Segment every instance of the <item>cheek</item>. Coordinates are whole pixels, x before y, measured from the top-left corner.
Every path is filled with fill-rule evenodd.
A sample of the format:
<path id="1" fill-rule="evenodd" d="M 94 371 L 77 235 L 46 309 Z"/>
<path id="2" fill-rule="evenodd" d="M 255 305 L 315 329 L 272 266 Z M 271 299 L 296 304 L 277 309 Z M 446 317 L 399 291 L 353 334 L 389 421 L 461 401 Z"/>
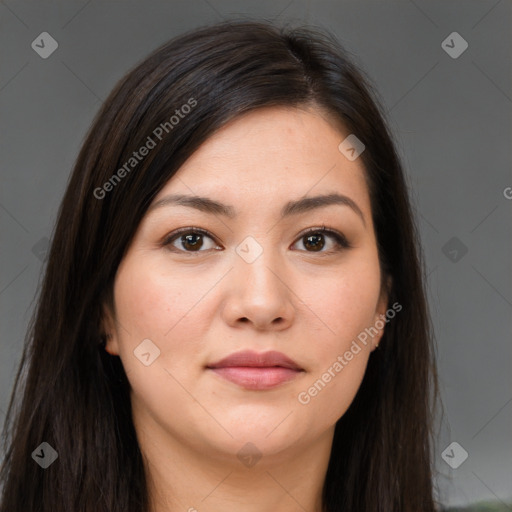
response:
<path id="1" fill-rule="evenodd" d="M 118 274 L 115 289 L 115 295 L 118 317 L 127 324 L 127 329 L 132 337 L 139 336 L 147 337 L 151 335 L 160 340 L 171 338 L 173 331 L 180 328 L 180 323 L 186 320 L 186 316 L 203 292 L 197 288 L 197 282 L 185 272 L 165 274 L 149 261 L 139 263 L 128 261 Z"/>
<path id="2" fill-rule="evenodd" d="M 336 272 L 315 282 L 315 287 L 310 287 L 312 283 L 306 280 L 302 289 L 297 295 L 308 298 L 303 300 L 311 309 L 312 318 L 316 318 L 317 334 L 322 337 L 322 343 L 317 345 L 318 353 L 321 359 L 336 352 L 347 350 L 353 340 L 362 332 L 374 323 L 376 311 L 380 290 L 380 274 L 377 260 L 370 257 L 366 258 L 356 258 L 345 266 L 341 266 Z"/>
<path id="3" fill-rule="evenodd" d="M 120 356 L 127 371 L 137 370 L 137 375 L 144 368 L 134 356 L 134 350 L 146 339 L 151 340 L 160 352 L 157 359 L 150 367 L 159 366 L 179 375 L 183 372 L 184 362 L 200 357 L 211 319 L 208 315 L 208 292 L 219 279 L 215 275 L 201 280 L 192 269 L 182 269 L 178 272 L 162 272 L 161 262 L 149 259 L 133 258 L 125 260 L 117 275 L 114 292 L 117 313 Z"/>
<path id="4" fill-rule="evenodd" d="M 353 401 L 364 377 L 368 359 L 368 354 L 362 350 L 340 370 L 338 369 L 343 365 L 334 356 L 332 361 L 311 377 L 308 381 L 299 391 L 295 399 L 302 421 L 309 424 L 309 428 L 314 429 L 322 426 L 328 427 L 336 423 L 345 413 Z M 336 362 L 341 365 L 337 367 Z"/>
<path id="5" fill-rule="evenodd" d="M 310 351 L 310 376 L 301 388 L 301 395 L 297 397 L 300 407 L 307 408 L 309 417 L 321 417 L 327 424 L 334 422 L 342 416 L 352 402 L 363 379 L 372 347 L 372 339 L 365 330 L 374 325 L 376 310 L 380 289 L 380 274 L 377 259 L 367 258 L 353 260 L 337 273 L 322 281 L 307 295 L 308 299 L 304 301 L 315 314 L 311 315 L 311 321 L 316 325 L 314 335 L 310 337 L 311 343 L 306 349 Z M 302 293 L 306 293 L 305 287 Z"/>
<path id="6" fill-rule="evenodd" d="M 187 405 L 187 396 L 178 383 L 184 380 L 183 373 L 194 379 L 194 371 L 199 371 L 199 366 L 193 367 L 188 363 L 196 358 L 201 349 L 201 336 L 202 328 L 198 321 L 197 313 L 200 309 L 200 303 L 193 307 L 207 290 L 194 288 L 191 282 L 194 278 L 182 273 L 164 274 L 148 258 L 144 261 L 133 258 L 124 261 L 117 274 L 114 290 L 118 326 L 119 354 L 137 404 L 145 404 L 150 410 L 157 411 L 162 408 L 162 399 L 172 400 L 176 404 Z M 136 356 L 149 352 L 150 364 L 146 365 Z M 141 352 L 140 346 L 148 347 Z"/>

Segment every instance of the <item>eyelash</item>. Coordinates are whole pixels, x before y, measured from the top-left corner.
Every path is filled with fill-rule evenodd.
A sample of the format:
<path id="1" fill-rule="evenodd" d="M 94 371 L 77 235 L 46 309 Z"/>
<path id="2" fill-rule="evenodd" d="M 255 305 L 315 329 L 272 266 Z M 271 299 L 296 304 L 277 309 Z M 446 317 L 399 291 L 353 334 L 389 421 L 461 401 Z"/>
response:
<path id="1" fill-rule="evenodd" d="M 333 249 L 326 251 L 301 251 L 313 254 L 318 254 L 321 256 L 327 255 L 344 250 L 352 248 L 352 246 L 343 234 L 331 228 L 329 228 L 324 225 L 320 228 L 310 228 L 302 233 L 297 239 L 298 242 L 300 239 L 312 234 L 324 234 L 329 235 L 334 239 L 336 247 Z M 208 237 L 215 241 L 215 237 L 205 229 L 194 227 L 186 227 L 175 230 L 167 236 L 166 236 L 161 246 L 166 246 L 173 252 L 195 255 L 209 251 L 187 251 L 175 248 L 168 247 L 181 235 L 186 234 L 200 234 Z"/>

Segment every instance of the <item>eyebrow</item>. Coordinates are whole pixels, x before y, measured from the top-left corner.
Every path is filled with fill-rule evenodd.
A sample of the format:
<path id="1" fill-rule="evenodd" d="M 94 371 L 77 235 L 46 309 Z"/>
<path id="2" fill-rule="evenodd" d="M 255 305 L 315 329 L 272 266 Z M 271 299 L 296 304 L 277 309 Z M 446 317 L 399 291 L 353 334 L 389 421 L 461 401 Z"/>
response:
<path id="1" fill-rule="evenodd" d="M 282 209 L 280 215 L 281 219 L 294 215 L 300 214 L 331 205 L 340 205 L 349 207 L 359 216 L 366 228 L 366 222 L 363 214 L 357 203 L 347 196 L 337 193 L 328 194 L 310 197 L 306 197 L 286 203 Z M 165 196 L 151 205 L 148 210 L 149 211 L 166 206 L 183 206 L 197 209 L 206 213 L 225 216 L 229 218 L 233 218 L 237 215 L 233 206 L 227 205 L 206 197 L 177 194 Z"/>

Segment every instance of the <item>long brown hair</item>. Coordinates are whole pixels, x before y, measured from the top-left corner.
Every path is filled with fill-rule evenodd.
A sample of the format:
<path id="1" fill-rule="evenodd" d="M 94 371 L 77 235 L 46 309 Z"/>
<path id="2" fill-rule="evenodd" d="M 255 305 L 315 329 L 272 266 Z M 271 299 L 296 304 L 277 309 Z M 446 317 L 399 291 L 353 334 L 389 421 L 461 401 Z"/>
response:
<path id="1" fill-rule="evenodd" d="M 157 193 L 194 151 L 223 124 L 246 112 L 264 107 L 314 105 L 331 115 L 366 145 L 361 157 L 366 174 L 382 272 L 393 279 L 388 302 L 403 305 L 400 313 L 387 325 L 378 350 L 371 354 L 362 384 L 348 410 L 337 422 L 323 493 L 324 512 L 432 512 L 437 509 L 433 483 L 433 428 L 438 392 L 433 338 L 425 291 L 425 269 L 404 173 L 379 100 L 369 79 L 331 35 L 309 28 L 280 28 L 265 22 L 226 22 L 195 30 L 172 40 L 157 49 L 119 81 L 96 116 L 77 159 L 60 208 L 38 304 L 28 331 L 3 431 L 5 455 L 0 475 L 2 484 L 0 512 L 144 512 L 149 502 L 142 458 L 132 422 L 129 383 L 119 358 L 106 353 L 100 341 L 102 304 L 111 305 L 115 273 L 148 206 Z M 58 459 L 45 470 L 33 460 L 32 454 L 45 441 L 58 452 Z M 148 142 L 148 136 L 157 144 L 144 158 L 128 165 L 133 152 Z"/>

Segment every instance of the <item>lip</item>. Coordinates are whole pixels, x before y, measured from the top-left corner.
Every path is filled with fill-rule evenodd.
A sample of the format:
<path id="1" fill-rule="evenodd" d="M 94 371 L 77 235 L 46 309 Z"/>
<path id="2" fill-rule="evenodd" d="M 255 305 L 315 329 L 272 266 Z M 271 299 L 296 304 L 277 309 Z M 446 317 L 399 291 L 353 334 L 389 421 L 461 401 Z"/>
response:
<path id="1" fill-rule="evenodd" d="M 234 353 L 219 361 L 206 366 L 207 369 L 212 371 L 219 376 L 240 386 L 246 389 L 255 390 L 261 390 L 273 388 L 295 378 L 304 371 L 297 363 L 282 353 L 275 351 L 270 351 L 262 353 L 258 353 L 253 351 L 243 351 Z"/>

